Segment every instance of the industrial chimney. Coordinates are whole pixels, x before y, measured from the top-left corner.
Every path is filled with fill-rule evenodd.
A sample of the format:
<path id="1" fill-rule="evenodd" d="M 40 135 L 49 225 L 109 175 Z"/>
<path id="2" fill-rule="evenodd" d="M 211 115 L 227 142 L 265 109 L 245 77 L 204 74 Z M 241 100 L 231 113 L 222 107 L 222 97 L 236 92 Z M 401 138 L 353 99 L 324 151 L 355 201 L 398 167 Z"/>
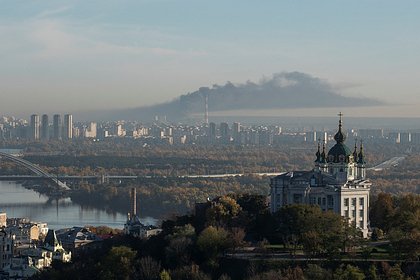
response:
<path id="1" fill-rule="evenodd" d="M 131 210 L 130 214 L 132 219 L 137 215 L 136 202 L 136 188 L 133 187 L 130 192 L 131 204 Z"/>

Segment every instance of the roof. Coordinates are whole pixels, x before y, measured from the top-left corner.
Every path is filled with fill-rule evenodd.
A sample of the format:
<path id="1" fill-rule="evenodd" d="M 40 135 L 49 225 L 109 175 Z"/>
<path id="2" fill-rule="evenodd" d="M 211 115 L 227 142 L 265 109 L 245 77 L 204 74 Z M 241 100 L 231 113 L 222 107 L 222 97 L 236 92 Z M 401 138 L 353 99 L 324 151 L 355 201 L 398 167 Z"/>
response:
<path id="1" fill-rule="evenodd" d="M 341 155 L 345 157 L 346 160 L 352 153 L 350 149 L 342 142 L 338 142 L 329 150 L 328 155 L 329 156 L 333 156 L 333 162 L 338 162 L 340 161 L 339 156 Z"/>
<path id="2" fill-rule="evenodd" d="M 276 176 L 274 179 L 285 179 L 289 180 L 292 185 L 295 183 L 303 181 L 307 183 L 308 185 L 311 183 L 311 179 L 313 179 L 317 180 L 317 184 L 321 186 L 330 185 L 340 185 L 341 183 L 332 175 L 328 173 L 324 172 L 316 171 L 312 170 L 310 171 L 296 171 L 290 172 Z"/>
<path id="3" fill-rule="evenodd" d="M 44 241 L 45 246 L 48 246 L 55 247 L 59 245 L 59 242 L 56 235 L 55 231 L 51 229 L 49 229 Z"/>
<path id="4" fill-rule="evenodd" d="M 343 161 L 349 162 L 349 158 L 352 154 L 351 150 L 344 144 L 346 137 L 344 133 L 342 131 L 342 114 L 340 113 L 339 127 L 337 132 L 334 137 L 335 141 L 336 139 L 336 144 L 329 150 L 328 155 L 328 162 L 332 162 L 337 163 Z M 345 157 L 342 159 L 339 157 L 341 156 Z M 332 161 L 331 159 L 332 156 Z"/>
<path id="5" fill-rule="evenodd" d="M 59 235 L 60 240 L 64 243 L 74 242 L 81 241 L 98 241 L 103 240 L 95 234 L 90 231 L 86 228 L 82 227 L 75 227 L 68 229 L 65 231 L 61 231 Z"/>

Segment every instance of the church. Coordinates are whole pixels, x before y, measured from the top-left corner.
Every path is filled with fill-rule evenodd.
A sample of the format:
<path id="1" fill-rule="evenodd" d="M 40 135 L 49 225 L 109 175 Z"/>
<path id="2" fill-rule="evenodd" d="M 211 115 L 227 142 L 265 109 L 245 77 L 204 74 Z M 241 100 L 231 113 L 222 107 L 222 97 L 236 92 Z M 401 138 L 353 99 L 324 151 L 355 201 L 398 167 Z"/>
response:
<path id="1" fill-rule="evenodd" d="M 366 164 L 363 149 L 363 143 L 360 143 L 359 150 L 356 143 L 353 152 L 345 145 L 346 136 L 343 131 L 342 126 L 342 114 L 340 113 L 338 130 L 334 137 L 335 145 L 326 153 L 325 141 L 322 147 L 322 152 L 320 143 L 318 143 L 314 170 L 306 171 L 295 171 L 287 172 L 271 179 L 271 199 L 270 208 L 273 213 L 277 211 L 283 206 L 290 204 L 306 204 L 319 205 L 323 211 L 329 210 L 338 213 L 362 231 L 363 237 L 367 238 L 368 232 L 368 227 L 369 195 L 371 184 L 366 177 Z"/>

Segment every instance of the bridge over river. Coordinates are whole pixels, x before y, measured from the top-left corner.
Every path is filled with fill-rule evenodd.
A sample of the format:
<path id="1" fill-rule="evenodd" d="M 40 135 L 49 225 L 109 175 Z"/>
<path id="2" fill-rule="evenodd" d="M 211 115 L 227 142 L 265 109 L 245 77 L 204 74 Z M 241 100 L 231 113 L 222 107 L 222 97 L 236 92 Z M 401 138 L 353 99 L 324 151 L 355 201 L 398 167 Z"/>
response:
<path id="1" fill-rule="evenodd" d="M 0 175 L 0 181 L 12 181 L 35 180 L 43 180 L 47 179 L 61 190 L 66 191 L 70 190 L 70 189 L 65 182 L 84 181 L 92 181 L 102 183 L 112 180 L 132 180 L 143 179 L 164 178 L 168 178 L 172 176 L 146 176 L 124 175 L 95 175 L 79 176 L 57 175 L 51 174 L 45 171 L 37 165 L 23 159 L 18 156 L 3 152 L 0 151 L 0 158 L 4 158 L 26 168 L 34 173 L 34 175 Z M 276 176 L 284 173 L 249 173 L 245 174 L 241 173 L 228 173 L 226 174 L 214 174 L 192 175 L 187 175 L 175 176 L 171 178 L 221 178 L 243 176 L 249 175 L 256 176 Z"/>
<path id="2" fill-rule="evenodd" d="M 36 165 L 17 156 L 12 155 L 4 152 L 0 152 L 0 158 L 4 158 L 13 162 L 28 169 L 37 175 L 37 177 L 41 177 L 50 181 L 61 190 L 70 190 L 70 189 L 66 184 L 61 181 L 55 176 L 50 174 L 42 169 L 37 165 Z"/>

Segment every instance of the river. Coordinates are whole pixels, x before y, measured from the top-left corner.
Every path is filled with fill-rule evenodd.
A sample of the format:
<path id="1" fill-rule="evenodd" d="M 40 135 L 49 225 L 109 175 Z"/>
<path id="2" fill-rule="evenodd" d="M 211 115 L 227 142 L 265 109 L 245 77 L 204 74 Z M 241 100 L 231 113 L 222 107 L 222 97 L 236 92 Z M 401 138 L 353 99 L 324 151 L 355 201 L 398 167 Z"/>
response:
<path id="1" fill-rule="evenodd" d="M 68 227 L 89 225 L 96 226 L 108 226 L 112 228 L 117 228 L 122 229 L 126 220 L 126 215 L 116 212 L 110 212 L 100 209 L 90 207 L 86 207 L 72 202 L 70 198 L 61 199 L 57 202 L 56 200 L 50 200 L 47 196 L 41 195 L 32 190 L 27 189 L 15 182 L 10 182 L 0 181 L 0 212 L 6 212 L 8 217 L 21 218 L 25 217 L 35 222 L 44 222 L 48 223 L 48 227 L 52 229 L 68 228 Z M 150 217 L 139 219 L 146 225 L 155 225 L 159 221 Z"/>

